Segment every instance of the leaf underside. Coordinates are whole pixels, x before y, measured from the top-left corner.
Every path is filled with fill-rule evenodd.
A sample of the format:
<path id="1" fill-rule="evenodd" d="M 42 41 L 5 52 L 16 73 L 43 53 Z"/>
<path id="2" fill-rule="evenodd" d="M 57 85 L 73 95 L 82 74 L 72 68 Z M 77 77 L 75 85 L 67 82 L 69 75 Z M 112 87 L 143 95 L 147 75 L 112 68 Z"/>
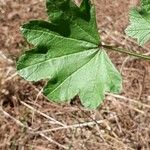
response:
<path id="1" fill-rule="evenodd" d="M 141 1 L 141 5 L 140 9 L 136 8 L 133 8 L 130 12 L 129 19 L 130 17 L 130 24 L 127 28 L 126 30 L 126 34 L 132 37 L 133 38 L 137 39 L 139 44 L 142 45 L 143 45 L 150 40 L 150 0 L 143 0 Z"/>
<path id="2" fill-rule="evenodd" d="M 100 40 L 97 30 L 95 10 L 94 6 L 91 5 L 89 0 L 83 0 L 80 7 L 76 6 L 71 0 L 47 0 L 46 4 L 49 21 L 35 20 L 28 23 L 22 26 L 21 30 L 23 35 L 27 40 L 31 44 L 35 47 L 30 50 L 25 52 L 20 58 L 17 64 L 17 69 L 19 74 L 24 78 L 29 81 L 38 81 L 42 79 L 49 80 L 44 90 L 44 94 L 51 100 L 57 102 L 61 102 L 70 101 L 74 96 L 79 95 L 80 98 L 83 105 L 88 108 L 95 109 L 101 104 L 104 98 L 106 92 L 113 92 L 118 93 L 121 89 L 121 76 L 110 60 L 104 49 L 99 48 Z"/>

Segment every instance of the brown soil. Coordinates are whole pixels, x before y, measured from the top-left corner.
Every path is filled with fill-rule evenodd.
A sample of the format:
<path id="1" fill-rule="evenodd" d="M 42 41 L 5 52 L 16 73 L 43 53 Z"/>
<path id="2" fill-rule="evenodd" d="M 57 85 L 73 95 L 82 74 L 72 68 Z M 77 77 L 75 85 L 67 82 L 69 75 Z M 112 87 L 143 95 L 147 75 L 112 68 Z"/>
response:
<path id="1" fill-rule="evenodd" d="M 78 98 L 70 104 L 56 104 L 48 101 L 40 92 L 45 82 L 31 83 L 26 81 L 16 75 L 15 64 L 16 61 L 26 44 L 19 31 L 20 25 L 32 19 L 46 19 L 44 4 L 44 0 L 0 0 L 0 150 L 62 150 L 60 149 L 81 150 L 149 150 L 150 148 L 150 62 L 133 58 L 129 58 L 125 55 L 112 52 L 108 52 L 112 60 L 121 71 L 123 78 L 123 89 L 121 95 L 108 95 L 103 105 L 96 111 L 88 111 L 81 106 Z M 98 28 L 104 42 L 108 43 L 135 51 L 139 51 L 148 54 L 150 45 L 147 45 L 143 48 L 139 47 L 136 41 L 127 37 L 124 33 L 124 30 L 128 24 L 128 12 L 131 7 L 138 5 L 139 1 L 135 0 L 100 0 L 95 0 L 97 11 Z M 58 127 L 67 126 L 67 127 L 56 129 Z M 52 131 L 44 132 L 46 130 L 50 130 Z M 92 126 L 87 122 L 91 122 Z"/>

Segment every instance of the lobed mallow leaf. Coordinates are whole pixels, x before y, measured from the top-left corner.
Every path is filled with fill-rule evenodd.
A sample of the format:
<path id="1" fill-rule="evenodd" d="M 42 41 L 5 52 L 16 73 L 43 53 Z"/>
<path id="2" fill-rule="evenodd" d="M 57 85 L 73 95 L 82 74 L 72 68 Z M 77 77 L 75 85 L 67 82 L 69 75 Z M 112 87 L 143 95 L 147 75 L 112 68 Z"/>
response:
<path id="1" fill-rule="evenodd" d="M 47 10 L 50 21 L 35 20 L 23 25 L 21 30 L 23 35 L 27 40 L 31 44 L 33 44 L 35 48 L 26 52 L 20 58 L 17 64 L 17 69 L 19 74 L 24 78 L 29 81 L 38 81 L 42 79 L 49 80 L 44 90 L 44 94 L 51 100 L 57 102 L 61 102 L 70 101 L 74 96 L 79 95 L 80 98 L 83 105 L 88 108 L 95 109 L 101 104 L 104 98 L 106 92 L 119 92 L 121 89 L 121 76 L 110 60 L 106 53 L 103 49 L 99 47 L 100 41 L 99 35 L 97 31 L 95 8 L 91 5 L 89 0 L 83 0 L 80 7 L 76 6 L 71 0 L 47 0 Z"/>
<path id="2" fill-rule="evenodd" d="M 126 34 L 132 37 L 133 38 L 137 39 L 139 44 L 142 45 L 143 45 L 150 40 L 150 0 L 142 0 L 141 3 L 141 7 L 140 9 L 136 8 L 133 8 L 130 12 L 129 19 L 130 17 L 130 24 L 127 28 L 126 30 Z"/>

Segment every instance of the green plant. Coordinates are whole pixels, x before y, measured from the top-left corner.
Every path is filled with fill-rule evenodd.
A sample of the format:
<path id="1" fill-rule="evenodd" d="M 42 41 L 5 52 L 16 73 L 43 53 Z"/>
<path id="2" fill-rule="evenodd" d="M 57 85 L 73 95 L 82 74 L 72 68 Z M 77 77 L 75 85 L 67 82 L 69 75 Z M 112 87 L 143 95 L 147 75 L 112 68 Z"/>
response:
<path id="1" fill-rule="evenodd" d="M 133 8 L 130 13 L 130 18 L 131 26 L 130 24 L 126 30 L 126 33 L 130 36 L 137 39 L 139 44 L 142 45 L 146 43 L 146 42 L 150 40 L 150 0 L 142 0 L 141 3 L 141 7 L 139 8 Z"/>
<path id="2" fill-rule="evenodd" d="M 72 0 L 47 0 L 46 4 L 49 21 L 35 20 L 30 22 L 22 26 L 21 30 L 23 35 L 29 43 L 33 44 L 35 48 L 25 52 L 20 58 L 17 64 L 17 69 L 19 74 L 24 78 L 29 81 L 38 81 L 42 79 L 49 80 L 44 90 L 44 94 L 51 100 L 57 102 L 61 102 L 70 101 L 74 96 L 79 95 L 80 98 L 83 105 L 88 108 L 95 109 L 101 104 L 104 98 L 106 92 L 112 92 L 116 93 L 120 92 L 122 85 L 122 81 L 121 76 L 110 60 L 105 50 L 111 50 L 120 52 L 150 60 L 150 57 L 142 55 L 137 53 L 129 52 L 125 50 L 117 48 L 107 45 L 103 45 L 98 33 L 97 28 L 96 19 L 95 8 L 90 2 L 90 0 L 83 0 L 79 8 Z M 135 8 L 131 13 L 131 25 L 127 29 L 127 33 L 131 36 L 138 38 L 141 45 L 149 39 L 147 38 L 143 40 L 138 34 L 136 35 L 133 33 L 135 25 L 134 14 L 135 14 Z M 142 12 L 147 12 L 149 9 L 143 0 L 142 6 L 143 6 Z M 140 14 L 140 13 L 137 9 L 136 12 Z"/>

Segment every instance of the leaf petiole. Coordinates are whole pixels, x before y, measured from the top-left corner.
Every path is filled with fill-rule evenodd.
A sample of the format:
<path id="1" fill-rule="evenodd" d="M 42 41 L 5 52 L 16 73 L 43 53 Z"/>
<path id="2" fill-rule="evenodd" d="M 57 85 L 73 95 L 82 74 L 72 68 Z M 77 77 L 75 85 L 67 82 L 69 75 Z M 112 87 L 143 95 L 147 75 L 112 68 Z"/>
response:
<path id="1" fill-rule="evenodd" d="M 99 45 L 99 47 L 101 47 L 105 49 L 115 51 L 126 54 L 132 56 L 136 57 L 141 59 L 148 60 L 150 61 L 150 56 L 142 55 L 144 54 L 134 52 L 128 51 L 125 49 L 116 47 L 109 45 Z"/>

